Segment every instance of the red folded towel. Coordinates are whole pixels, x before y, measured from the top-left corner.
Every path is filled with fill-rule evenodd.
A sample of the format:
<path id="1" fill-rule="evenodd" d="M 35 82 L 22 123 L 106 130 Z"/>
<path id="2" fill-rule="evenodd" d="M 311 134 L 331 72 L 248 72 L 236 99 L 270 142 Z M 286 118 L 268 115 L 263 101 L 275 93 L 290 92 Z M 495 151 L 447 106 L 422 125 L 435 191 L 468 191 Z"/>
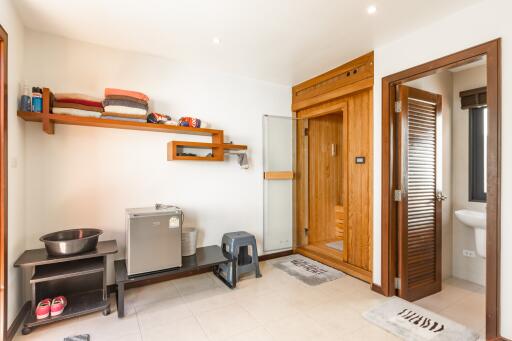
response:
<path id="1" fill-rule="evenodd" d="M 102 102 L 101 101 L 99 102 L 88 100 L 73 98 L 60 98 L 59 97 L 58 102 L 63 103 L 72 103 L 77 104 L 94 107 L 103 108 Z"/>
<path id="2" fill-rule="evenodd" d="M 103 108 L 102 107 L 92 106 L 74 103 L 55 101 L 53 103 L 53 107 L 58 108 L 70 108 L 82 110 L 99 112 L 103 112 Z"/>

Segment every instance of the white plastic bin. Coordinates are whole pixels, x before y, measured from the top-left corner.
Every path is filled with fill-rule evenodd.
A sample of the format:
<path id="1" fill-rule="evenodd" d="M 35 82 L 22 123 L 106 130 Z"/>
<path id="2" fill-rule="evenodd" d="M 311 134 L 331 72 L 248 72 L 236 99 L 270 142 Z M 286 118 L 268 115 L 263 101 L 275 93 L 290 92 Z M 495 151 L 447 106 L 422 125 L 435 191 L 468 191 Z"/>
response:
<path id="1" fill-rule="evenodd" d="M 182 231 L 182 256 L 190 256 L 195 254 L 196 253 L 197 241 L 197 229 L 195 228 L 183 228 Z"/>

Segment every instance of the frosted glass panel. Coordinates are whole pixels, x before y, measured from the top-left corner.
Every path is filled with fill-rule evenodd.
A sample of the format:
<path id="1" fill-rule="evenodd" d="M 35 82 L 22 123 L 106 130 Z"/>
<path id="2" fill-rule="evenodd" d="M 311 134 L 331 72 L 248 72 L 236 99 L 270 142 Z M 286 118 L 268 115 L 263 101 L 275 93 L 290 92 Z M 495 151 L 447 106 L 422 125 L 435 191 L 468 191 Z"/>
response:
<path id="1" fill-rule="evenodd" d="M 290 249 L 293 244 L 293 180 L 264 180 L 264 251 L 274 251 L 286 249 Z M 264 172 L 289 171 L 293 171 L 294 154 L 295 124 L 294 119 L 285 117 L 265 116 L 263 120 L 264 135 L 263 138 L 263 158 Z"/>
<path id="2" fill-rule="evenodd" d="M 293 169 L 293 133 L 294 121 L 290 118 L 279 118 L 268 116 L 266 116 L 264 120 L 265 124 L 264 131 L 265 136 L 264 147 L 264 163 L 265 171 L 288 171 Z"/>

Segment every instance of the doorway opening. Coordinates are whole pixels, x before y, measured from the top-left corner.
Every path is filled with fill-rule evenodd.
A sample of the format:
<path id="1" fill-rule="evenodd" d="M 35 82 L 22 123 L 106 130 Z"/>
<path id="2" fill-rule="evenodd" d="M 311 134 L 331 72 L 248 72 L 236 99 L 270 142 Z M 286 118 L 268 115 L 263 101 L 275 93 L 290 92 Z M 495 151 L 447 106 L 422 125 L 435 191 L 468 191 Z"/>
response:
<path id="1" fill-rule="evenodd" d="M 343 208 L 344 196 L 342 180 L 343 176 L 342 163 L 343 145 L 343 113 L 334 113 L 309 119 L 308 124 L 309 155 L 308 170 L 308 205 L 309 209 L 308 220 L 308 241 L 309 245 L 316 248 L 321 252 L 346 261 L 344 249 L 343 224 L 338 222 L 343 221 Z"/>
<path id="2" fill-rule="evenodd" d="M 495 40 L 383 78 L 382 147 L 382 292 L 388 296 L 397 295 L 456 321 L 457 317 L 450 311 L 462 308 L 454 303 L 451 309 L 447 305 L 459 295 L 468 294 L 467 298 L 460 300 L 472 306 L 466 308 L 473 319 L 458 322 L 469 324 L 488 339 L 495 339 L 499 333 L 499 303 L 500 159 L 500 40 Z"/>
<path id="3" fill-rule="evenodd" d="M 7 244 L 7 168 L 6 164 L 7 156 L 7 33 L 0 24 L 0 322 L 0 334 L 5 340 L 7 336 Z"/>

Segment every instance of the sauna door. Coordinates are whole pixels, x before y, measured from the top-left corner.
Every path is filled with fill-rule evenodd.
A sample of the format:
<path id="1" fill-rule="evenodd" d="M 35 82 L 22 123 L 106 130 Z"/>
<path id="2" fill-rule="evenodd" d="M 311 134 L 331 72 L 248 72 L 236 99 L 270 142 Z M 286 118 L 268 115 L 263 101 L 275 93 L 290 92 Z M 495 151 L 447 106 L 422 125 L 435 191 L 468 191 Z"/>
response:
<path id="1" fill-rule="evenodd" d="M 398 223 L 399 271 L 400 281 L 399 296 L 408 300 L 413 301 L 440 291 L 442 279 L 441 264 L 441 232 L 442 225 L 441 216 L 443 196 L 441 192 L 440 174 L 441 170 L 440 130 L 441 96 L 406 86 L 399 86 L 397 94 L 399 101 L 396 109 L 398 117 L 397 124 L 397 154 L 399 187 L 395 193 L 395 198 L 398 202 L 398 210 L 397 219 Z"/>
<path id="2" fill-rule="evenodd" d="M 308 126 L 308 149 L 309 167 L 308 172 L 309 182 L 308 186 L 309 198 L 309 219 L 308 240 L 309 244 L 322 244 L 337 241 L 336 231 L 335 210 L 336 206 L 342 204 L 342 113 L 336 113 L 309 119 Z"/>

